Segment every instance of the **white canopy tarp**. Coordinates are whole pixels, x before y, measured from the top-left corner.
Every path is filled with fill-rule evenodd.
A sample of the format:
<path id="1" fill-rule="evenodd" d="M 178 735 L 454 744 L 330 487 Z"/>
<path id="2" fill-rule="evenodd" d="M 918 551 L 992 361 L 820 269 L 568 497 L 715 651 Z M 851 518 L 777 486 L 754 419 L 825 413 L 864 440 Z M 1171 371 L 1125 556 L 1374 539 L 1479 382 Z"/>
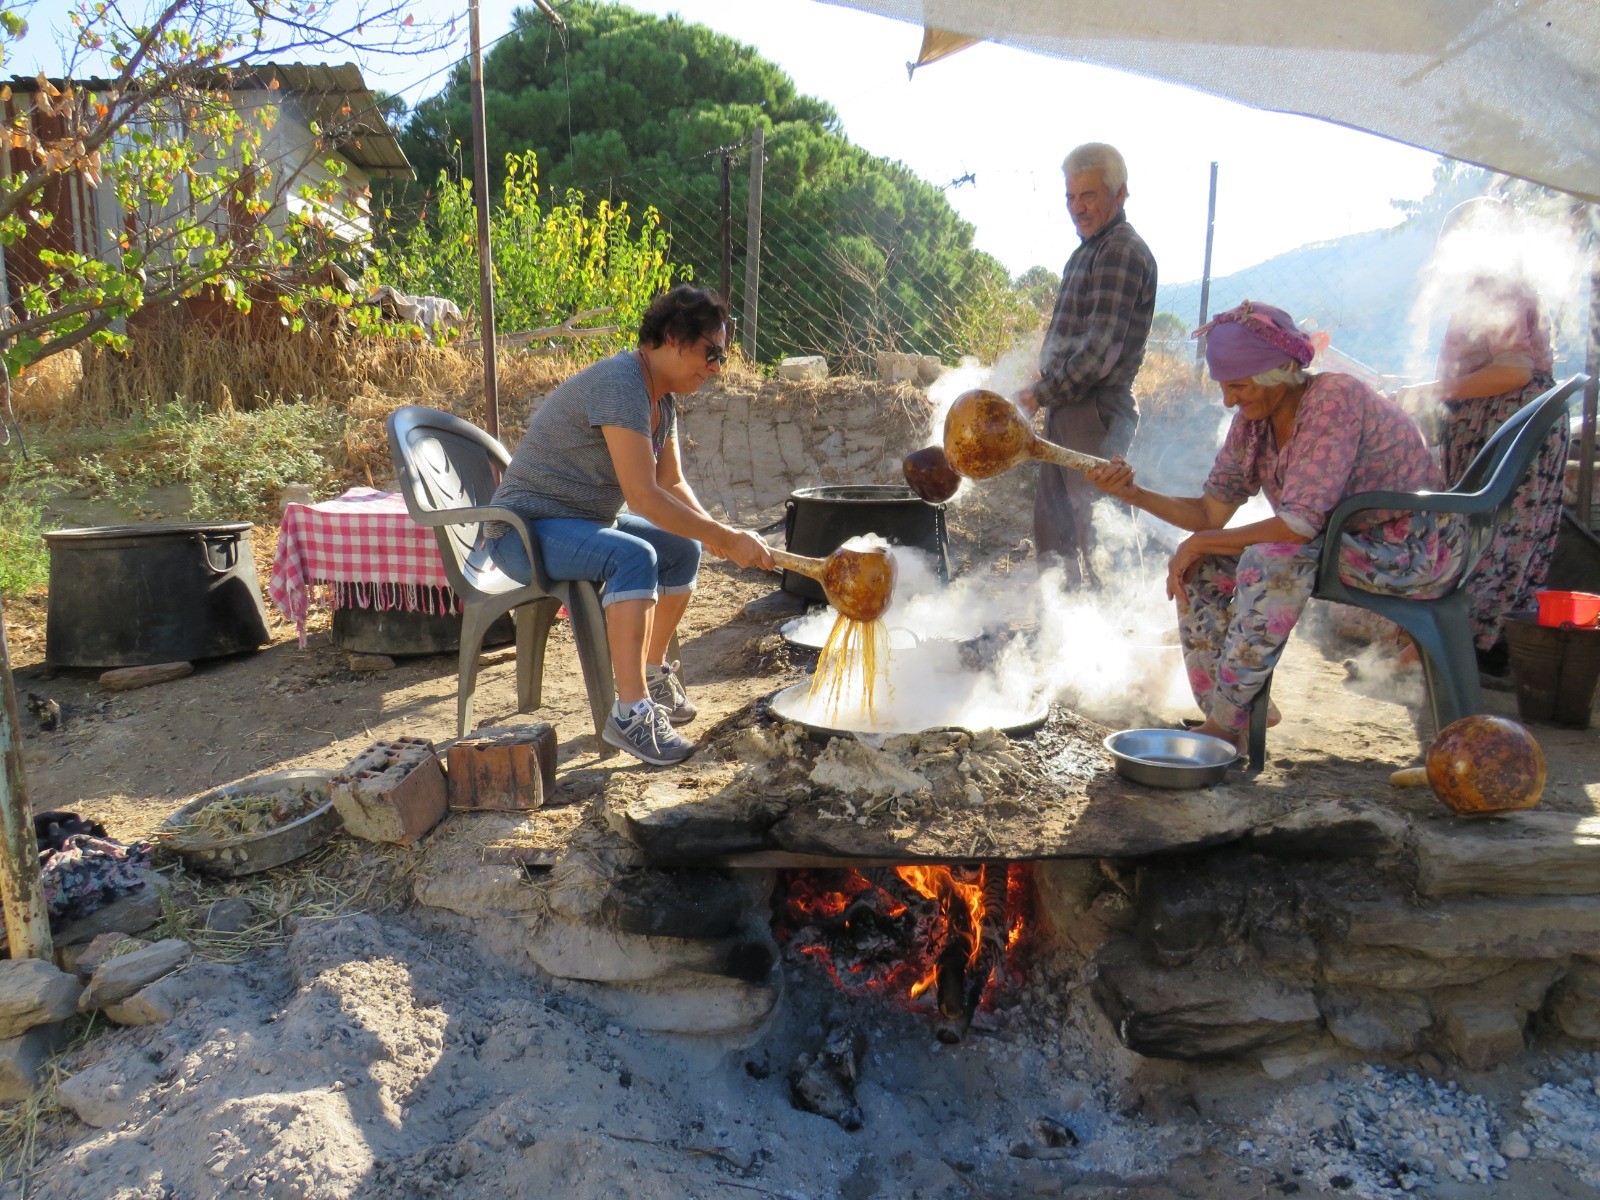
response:
<path id="1" fill-rule="evenodd" d="M 1259 108 L 1323 118 L 1600 201 L 1600 0 L 1049 0 L 824 0 L 941 31 L 1173 81 Z"/>

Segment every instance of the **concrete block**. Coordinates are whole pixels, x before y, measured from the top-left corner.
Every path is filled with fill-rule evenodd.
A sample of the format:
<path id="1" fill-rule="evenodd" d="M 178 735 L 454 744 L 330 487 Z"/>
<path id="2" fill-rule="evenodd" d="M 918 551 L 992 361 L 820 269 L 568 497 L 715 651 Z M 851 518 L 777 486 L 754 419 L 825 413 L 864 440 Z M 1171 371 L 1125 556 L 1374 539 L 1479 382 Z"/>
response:
<path id="1" fill-rule="evenodd" d="M 481 730 L 453 744 L 448 751 L 448 787 L 450 808 L 465 810 L 523 810 L 540 808 L 555 789 L 556 734 L 550 723 L 542 722 L 523 727 Z"/>
<path id="2" fill-rule="evenodd" d="M 821 356 L 799 356 L 782 359 L 779 368 L 779 378 L 790 381 L 822 380 L 828 378 L 828 366 L 826 358 Z"/>
<path id="3" fill-rule="evenodd" d="M 348 832 L 369 841 L 413 845 L 442 819 L 447 809 L 448 791 L 443 769 L 430 740 L 402 737 L 375 743 L 330 781 L 332 800 Z"/>

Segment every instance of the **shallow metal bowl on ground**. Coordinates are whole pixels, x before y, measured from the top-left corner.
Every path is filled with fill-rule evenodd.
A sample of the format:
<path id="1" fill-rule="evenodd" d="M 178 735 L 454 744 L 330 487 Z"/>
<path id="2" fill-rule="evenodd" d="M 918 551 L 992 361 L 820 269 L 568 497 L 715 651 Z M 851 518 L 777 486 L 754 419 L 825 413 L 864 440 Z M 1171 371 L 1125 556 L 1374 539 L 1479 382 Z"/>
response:
<path id="1" fill-rule="evenodd" d="M 214 802 L 244 796 L 265 795 L 295 787 L 315 794 L 317 805 L 311 812 L 282 825 L 265 830 L 212 841 L 168 841 L 168 847 L 192 869 L 215 876 L 235 877 L 266 870 L 294 860 L 325 843 L 343 823 L 333 806 L 330 786 L 331 772 L 296 768 L 252 777 L 204 792 L 170 815 L 159 828 L 170 836 L 190 824 L 196 814 Z"/>
<path id="2" fill-rule="evenodd" d="M 975 729 L 979 726 L 966 724 L 958 720 L 932 720 L 913 728 L 888 728 L 876 723 L 868 724 L 864 719 L 856 726 L 846 718 L 834 717 L 835 725 L 817 723 L 807 715 L 811 681 L 805 680 L 780 690 L 766 699 L 766 708 L 773 717 L 802 726 L 814 737 L 823 738 L 859 734 L 873 734 L 884 736 L 919 733 L 942 728 Z M 1040 703 L 1036 709 L 1001 716 L 984 724 L 983 728 L 993 728 L 1008 736 L 1024 736 L 1038 731 L 1049 718 L 1048 704 Z"/>
<path id="3" fill-rule="evenodd" d="M 1228 769 L 1239 757 L 1237 749 L 1221 739 L 1187 730 L 1157 729 L 1134 729 L 1113 733 L 1104 739 L 1103 744 L 1114 760 L 1118 773 L 1133 781 L 1150 786 L 1174 789 L 1200 788 L 1222 782 Z"/>

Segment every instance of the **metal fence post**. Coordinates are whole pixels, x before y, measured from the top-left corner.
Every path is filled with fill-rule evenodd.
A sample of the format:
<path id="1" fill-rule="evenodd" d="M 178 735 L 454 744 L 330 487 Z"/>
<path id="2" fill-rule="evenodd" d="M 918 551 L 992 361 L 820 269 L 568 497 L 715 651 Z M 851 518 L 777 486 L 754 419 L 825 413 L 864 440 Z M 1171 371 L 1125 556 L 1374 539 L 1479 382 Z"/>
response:
<path id="1" fill-rule="evenodd" d="M 1216 202 L 1218 163 L 1214 161 L 1210 164 L 1208 211 L 1199 310 L 1198 326 L 1203 326 L 1208 319 Z M 1205 339 L 1203 334 L 1196 342 L 1196 369 L 1203 359 Z"/>
<path id="2" fill-rule="evenodd" d="M 719 283 L 723 300 L 731 307 L 733 297 L 731 211 L 731 179 L 732 155 L 724 151 L 721 161 L 720 249 L 720 274 Z"/>
<path id="3" fill-rule="evenodd" d="M 764 128 L 759 125 L 754 129 L 751 168 L 743 306 L 744 326 L 742 338 L 745 356 L 753 363 L 757 356 L 756 348 L 761 240 L 763 167 L 764 163 Z"/>

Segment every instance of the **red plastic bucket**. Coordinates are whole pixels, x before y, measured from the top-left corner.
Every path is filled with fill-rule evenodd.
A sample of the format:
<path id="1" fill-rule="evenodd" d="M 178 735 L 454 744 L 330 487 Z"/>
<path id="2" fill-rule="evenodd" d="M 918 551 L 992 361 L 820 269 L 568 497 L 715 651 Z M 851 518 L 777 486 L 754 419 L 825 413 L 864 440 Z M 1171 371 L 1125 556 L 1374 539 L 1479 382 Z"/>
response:
<path id="1" fill-rule="evenodd" d="M 1600 619 L 1600 595 L 1583 592 L 1557 591 L 1546 591 L 1536 592 L 1538 608 L 1538 623 L 1545 626 L 1560 627 L 1567 625 L 1582 627 L 1593 627 Z"/>

